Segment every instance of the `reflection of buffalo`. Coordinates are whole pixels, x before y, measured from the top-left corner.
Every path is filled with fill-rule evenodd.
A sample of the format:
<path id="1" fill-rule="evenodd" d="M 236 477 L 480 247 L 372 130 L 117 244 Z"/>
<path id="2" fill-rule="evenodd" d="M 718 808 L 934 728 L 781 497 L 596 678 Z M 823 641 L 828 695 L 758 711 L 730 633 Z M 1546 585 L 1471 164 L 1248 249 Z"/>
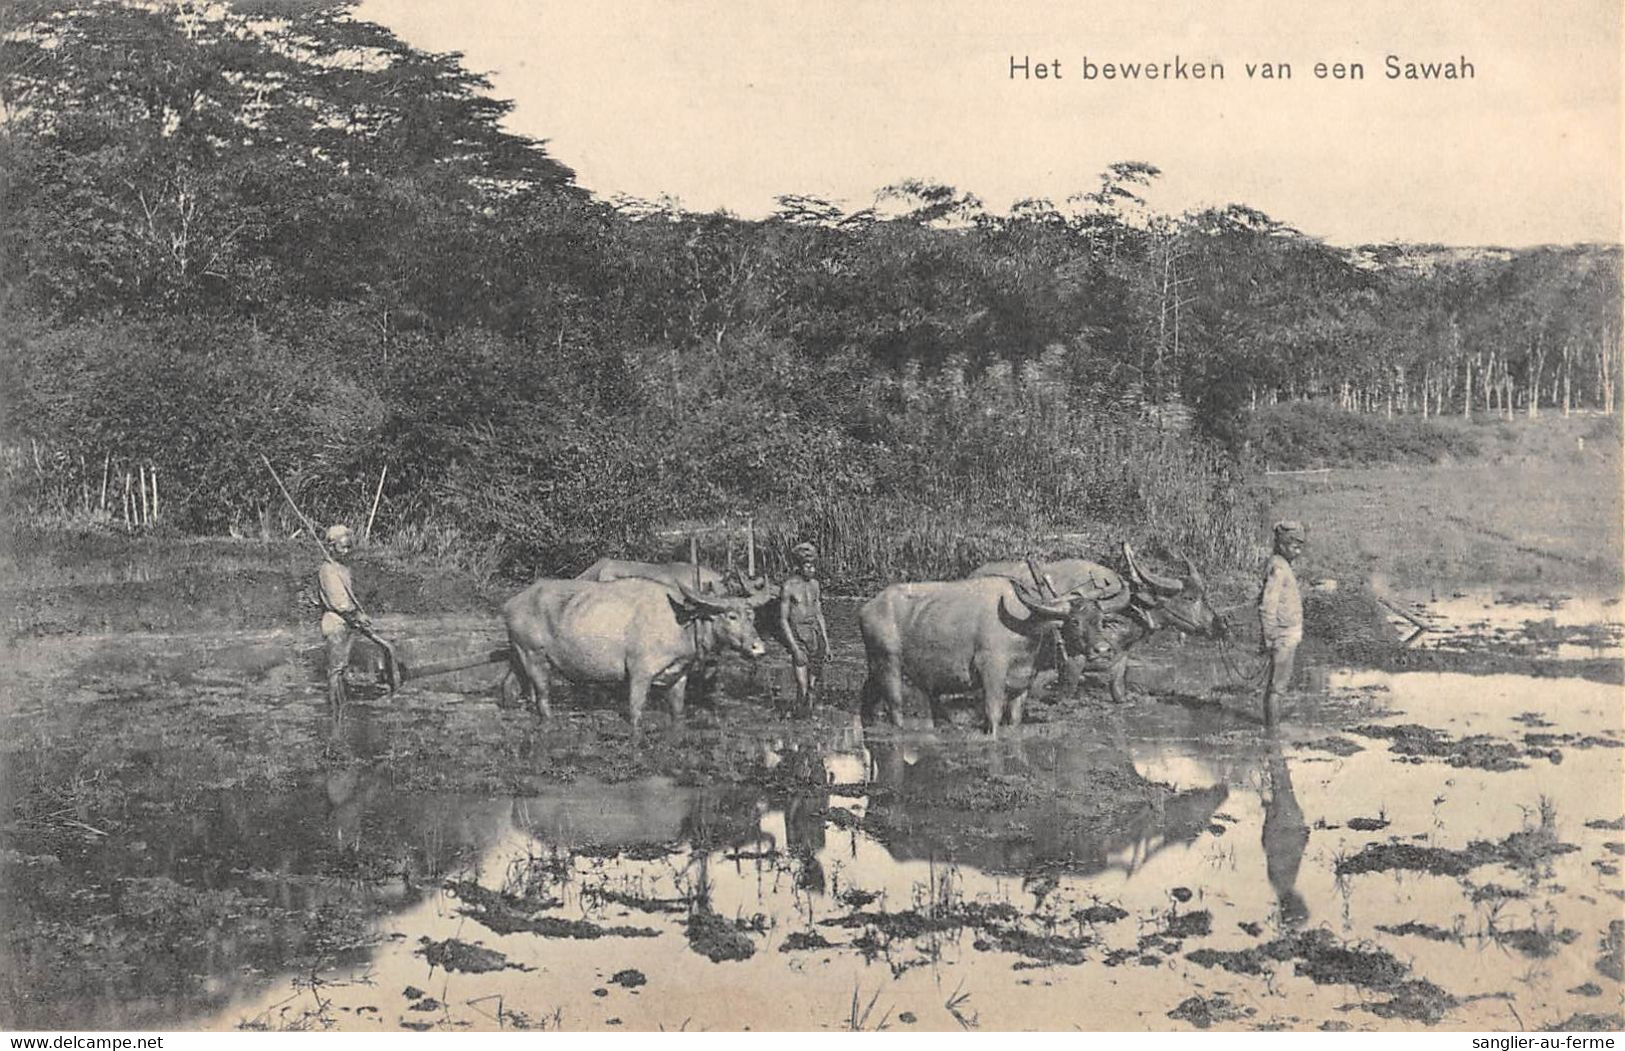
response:
<path id="1" fill-rule="evenodd" d="M 1024 873 L 1046 868 L 1084 875 L 1115 868 L 1132 873 L 1151 856 L 1171 844 L 1191 842 L 1210 824 L 1213 814 L 1229 795 L 1225 784 L 1178 792 L 1145 781 L 1125 753 L 1085 741 L 1037 737 L 1011 741 L 978 751 L 884 740 L 878 736 L 869 743 L 875 788 L 864 825 L 900 860 L 946 857 L 987 871 Z"/>

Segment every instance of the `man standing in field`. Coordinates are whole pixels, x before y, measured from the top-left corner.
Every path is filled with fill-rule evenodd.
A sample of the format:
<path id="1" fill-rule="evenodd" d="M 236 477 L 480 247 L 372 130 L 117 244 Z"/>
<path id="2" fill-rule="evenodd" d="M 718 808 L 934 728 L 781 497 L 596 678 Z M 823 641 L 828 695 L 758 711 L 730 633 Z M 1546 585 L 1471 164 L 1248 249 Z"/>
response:
<path id="1" fill-rule="evenodd" d="M 1276 706 L 1280 695 L 1289 685 L 1293 674 L 1296 650 L 1303 637 L 1302 603 L 1293 563 L 1300 555 L 1306 542 L 1305 528 L 1297 521 L 1281 521 L 1274 526 L 1274 550 L 1266 569 L 1258 600 L 1258 612 L 1261 631 L 1260 652 L 1268 658 L 1263 697 L 1263 715 L 1266 725 L 1274 725 L 1277 717 Z"/>
<path id="2" fill-rule="evenodd" d="M 340 561 L 354 548 L 351 530 L 343 524 L 335 524 L 326 531 L 326 539 L 330 558 L 321 565 L 318 574 L 319 599 L 322 607 L 321 630 L 326 646 L 328 697 L 335 718 L 341 715 L 347 700 L 344 676 L 353 642 L 353 632 L 369 628 L 370 618 L 354 598 L 351 569 Z"/>
<path id="3" fill-rule="evenodd" d="M 813 699 L 830 646 L 827 626 L 821 604 L 821 590 L 817 578 L 817 547 L 810 542 L 801 542 L 791 549 L 793 571 L 782 585 L 779 604 L 781 634 L 791 653 L 796 681 L 798 714 L 810 714 Z"/>

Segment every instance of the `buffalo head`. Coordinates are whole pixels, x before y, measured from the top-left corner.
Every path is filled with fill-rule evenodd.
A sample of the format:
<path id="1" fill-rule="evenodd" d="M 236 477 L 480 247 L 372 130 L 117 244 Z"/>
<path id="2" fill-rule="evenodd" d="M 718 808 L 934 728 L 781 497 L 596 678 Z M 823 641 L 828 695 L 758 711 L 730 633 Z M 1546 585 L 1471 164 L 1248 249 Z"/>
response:
<path id="1" fill-rule="evenodd" d="M 1224 634 L 1224 623 L 1210 605 L 1202 576 L 1189 557 L 1181 556 L 1186 571 L 1183 578 L 1163 576 L 1140 565 L 1131 547 L 1125 542 L 1122 547 L 1132 591 L 1132 603 L 1149 616 L 1161 616 L 1171 625 L 1184 632 L 1217 638 Z"/>
<path id="2" fill-rule="evenodd" d="M 1113 596 L 1100 588 L 1085 584 L 1055 596 L 1053 584 L 1034 567 L 1033 576 L 1042 584 L 1040 592 L 1030 589 L 1019 581 L 1014 581 L 1017 598 L 1034 618 L 1057 623 L 1067 652 L 1078 654 L 1100 654 L 1111 650 L 1111 644 L 1104 634 L 1104 605 L 1109 605 Z"/>
<path id="3" fill-rule="evenodd" d="M 709 621 L 712 626 L 712 643 L 735 650 L 750 657 L 762 657 L 766 651 L 755 625 L 754 614 L 755 607 L 772 600 L 773 596 L 764 591 L 753 593 L 746 597 L 720 597 L 697 592 L 683 583 L 679 587 L 681 598 L 671 597 L 670 602 L 681 624 L 696 619 Z"/>

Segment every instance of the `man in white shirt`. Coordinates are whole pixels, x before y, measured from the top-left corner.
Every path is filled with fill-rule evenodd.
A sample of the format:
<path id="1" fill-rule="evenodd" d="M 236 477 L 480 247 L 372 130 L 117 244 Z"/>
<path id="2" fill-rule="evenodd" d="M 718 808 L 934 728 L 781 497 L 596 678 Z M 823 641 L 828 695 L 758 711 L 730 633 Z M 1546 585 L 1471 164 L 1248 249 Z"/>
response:
<path id="1" fill-rule="evenodd" d="M 1301 523 L 1294 521 L 1281 521 L 1274 526 L 1274 550 L 1266 569 L 1258 600 L 1258 612 L 1261 631 L 1260 651 L 1269 660 L 1263 695 L 1263 717 L 1268 726 L 1276 722 L 1276 703 L 1279 696 L 1289 685 L 1294 671 L 1295 654 L 1303 636 L 1302 602 L 1293 563 L 1300 555 L 1306 543 L 1306 533 Z"/>
<path id="2" fill-rule="evenodd" d="M 368 629 L 370 618 L 354 597 L 351 570 L 339 560 L 353 549 L 353 535 L 347 526 L 338 523 L 327 530 L 326 537 L 330 558 L 322 564 L 318 572 L 319 595 L 322 608 L 321 629 L 326 645 L 328 696 L 334 717 L 342 715 L 347 698 L 344 678 L 353 642 L 353 632 Z"/>

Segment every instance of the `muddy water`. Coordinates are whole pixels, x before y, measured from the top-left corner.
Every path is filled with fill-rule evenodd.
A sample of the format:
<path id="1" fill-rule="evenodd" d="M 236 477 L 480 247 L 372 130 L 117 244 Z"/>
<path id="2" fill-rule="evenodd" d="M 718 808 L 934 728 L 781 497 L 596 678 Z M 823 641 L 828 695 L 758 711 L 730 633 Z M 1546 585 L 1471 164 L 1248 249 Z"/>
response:
<path id="1" fill-rule="evenodd" d="M 1326 929 L 1341 943 L 1383 950 L 1460 1001 L 1438 1020 L 1445 1027 L 1499 1028 L 1546 1024 L 1618 1004 L 1619 986 L 1595 970 L 1599 939 L 1622 914 L 1619 877 L 1599 870 L 1621 832 L 1586 828 L 1586 821 L 1620 818 L 1620 752 L 1596 745 L 1499 773 L 1402 760 L 1376 741 L 1346 758 L 1305 746 L 1327 715 L 1357 712 L 1381 726 L 1419 720 L 1453 733 L 1521 740 L 1524 712 L 1542 711 L 1566 733 L 1618 741 L 1619 694 L 1598 685 L 1494 677 L 1338 675 L 1279 745 L 1223 716 L 1153 709 L 1123 718 L 1110 745 L 1037 731 L 994 747 L 922 736 L 832 739 L 817 758 L 836 788 L 783 805 L 749 790 L 720 793 L 654 780 L 622 785 L 583 785 L 512 799 L 435 800 L 435 824 L 454 816 L 470 857 L 449 879 L 526 894 L 520 913 L 658 932 L 652 937 L 563 938 L 491 929 L 458 891 L 437 888 L 409 907 L 377 918 L 371 954 L 310 990 L 279 983 L 198 1023 L 208 1026 L 261 1025 L 704 1028 L 847 1028 L 874 1001 L 863 1026 L 1158 1028 L 1187 996 L 1222 997 L 1239 1025 L 1409 1025 L 1361 1010 L 1389 999 L 1349 983 L 1317 984 L 1282 963 L 1255 977 L 1201 967 L 1186 958 L 1195 949 L 1241 950 L 1295 930 Z M 874 822 L 872 791 L 958 769 L 942 753 L 983 749 L 1003 761 L 997 769 L 1120 762 L 1181 790 L 1161 813 L 1136 813 L 1101 831 L 1034 828 L 1025 852 L 985 826 L 1043 817 L 1042 805 L 982 814 L 930 810 Z M 1490 863 L 1458 877 L 1399 871 L 1336 876 L 1336 861 L 1391 839 L 1453 849 L 1536 826 L 1542 798 L 1556 817 L 1556 838 L 1581 848 L 1531 870 Z M 446 972 L 424 958 L 422 939 L 475 943 L 503 954 L 507 967 L 491 973 Z M 686 924 L 697 907 L 733 924 L 740 960 L 713 962 L 690 945 Z M 987 906 L 998 919 L 920 933 L 906 927 L 968 912 Z M 430 802 L 374 791 L 361 807 L 421 812 Z M 1496 933 L 1525 930 L 1555 934 L 1549 947 L 1510 948 Z M 1445 940 L 1383 932 L 1412 921 L 1449 931 Z M 1102 903 L 1127 913 L 1113 923 L 1076 918 Z M 794 935 L 812 932 L 833 946 L 783 951 Z M 1143 942 L 1204 911 L 1185 938 Z M 363 816 L 329 818 L 328 833 L 340 840 Z M 1389 823 L 1378 831 L 1352 831 L 1347 822 L 1361 817 Z M 1490 885 L 1520 897 L 1472 899 Z M 1570 991 L 1590 981 L 1604 989 L 1601 998 Z M 402 994 L 421 989 L 437 1006 Z"/>
<path id="2" fill-rule="evenodd" d="M 724 781 L 683 770 L 495 791 L 437 791 L 388 762 L 418 737 L 477 723 L 484 738 L 524 736 L 524 758 L 570 729 L 531 730 L 481 697 L 489 672 L 414 687 L 403 713 L 364 703 L 311 768 L 264 776 L 243 789 L 208 749 L 133 719 L 141 711 L 217 720 L 212 733 L 255 736 L 255 749 L 296 748 L 322 708 L 309 668 L 285 665 L 290 636 L 271 632 L 210 639 L 35 640 L 21 665 L 38 668 L 77 659 L 68 705 L 104 744 L 96 776 L 162 769 L 153 798 L 51 816 L 54 840 L 30 843 L 13 824 L 11 870 L 49 883 L 55 870 L 95 871 L 48 937 L 99 939 L 95 1025 L 156 1021 L 187 1028 L 931 1028 L 1417 1027 L 1527 1029 L 1621 1010 L 1617 949 L 1604 944 L 1625 908 L 1622 818 L 1621 692 L 1616 685 L 1514 676 L 1316 671 L 1276 736 L 1263 732 L 1200 644 L 1164 646 L 1134 672 L 1143 693 L 1129 705 L 1036 706 L 1039 723 L 993 743 L 958 729 L 869 733 L 835 715 L 806 730 L 779 732 L 755 695 L 728 709 L 749 774 Z M 481 624 L 451 620 L 393 627 L 420 660 L 487 643 Z M 63 998 L 50 951 L 35 945 L 9 978 L 12 1000 Z M 40 674 L 8 680 L 11 728 L 64 701 Z M 113 960 L 129 928 L 108 928 L 113 907 L 162 934 L 164 949 L 141 961 Z M 1384 845 L 1417 848 L 1438 872 L 1356 862 Z M 177 897 L 191 908 L 183 934 L 160 930 Z M 102 825 L 110 812 L 126 819 L 96 836 L 64 824 Z M 773 680 L 772 669 L 737 678 L 736 687 Z M 8 805 L 29 788 L 7 775 Z M 44 920 L 7 912 L 8 928 Z M 592 727 L 619 730 L 609 710 Z"/>

